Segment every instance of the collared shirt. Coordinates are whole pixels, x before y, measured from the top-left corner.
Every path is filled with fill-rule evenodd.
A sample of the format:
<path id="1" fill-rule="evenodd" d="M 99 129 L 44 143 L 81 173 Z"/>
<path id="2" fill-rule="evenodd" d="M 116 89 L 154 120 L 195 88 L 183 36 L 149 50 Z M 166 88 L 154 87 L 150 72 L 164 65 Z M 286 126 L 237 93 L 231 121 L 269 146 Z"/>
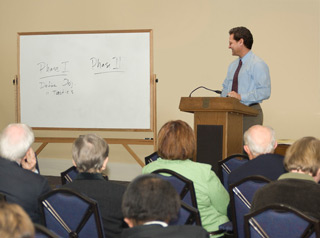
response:
<path id="1" fill-rule="evenodd" d="M 163 227 L 167 227 L 168 225 L 168 224 L 162 221 L 150 221 L 143 224 L 146 225 L 156 225 L 154 224 L 158 225 L 161 225 Z"/>
<path id="2" fill-rule="evenodd" d="M 238 80 L 238 92 L 241 96 L 241 103 L 248 105 L 256 103 L 260 103 L 264 100 L 269 99 L 271 92 L 271 84 L 268 65 L 261 59 L 257 56 L 250 50 L 245 56 L 241 58 L 242 62 L 242 66 L 239 73 Z M 239 58 L 230 64 L 228 69 L 227 76 L 223 83 L 223 89 L 221 95 L 222 97 L 226 97 L 231 90 L 233 81 L 234 74 L 238 66 L 240 58 Z"/>
<path id="3" fill-rule="evenodd" d="M 38 169 L 34 169 L 36 170 L 34 171 L 27 169 L 25 169 L 35 173 L 36 174 L 40 174 L 39 170 Z M 21 164 L 22 163 L 20 163 L 16 161 L 15 161 L 20 167 L 24 169 Z"/>

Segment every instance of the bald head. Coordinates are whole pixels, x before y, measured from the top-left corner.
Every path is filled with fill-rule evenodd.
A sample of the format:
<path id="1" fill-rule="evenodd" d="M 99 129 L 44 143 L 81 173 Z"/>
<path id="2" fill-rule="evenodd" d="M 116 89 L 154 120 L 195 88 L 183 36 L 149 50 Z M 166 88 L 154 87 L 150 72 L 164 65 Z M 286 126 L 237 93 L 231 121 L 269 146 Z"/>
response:
<path id="1" fill-rule="evenodd" d="M 24 124 L 9 124 L 2 132 L 0 138 L 0 156 L 6 159 L 13 160 L 18 162 L 24 157 L 31 146 L 34 140 L 34 135 L 30 127 Z"/>
<path id="2" fill-rule="evenodd" d="M 245 150 L 248 154 L 250 159 L 252 159 L 262 154 L 273 153 L 277 145 L 275 138 L 275 134 L 274 130 L 270 127 L 263 126 L 259 125 L 254 125 L 247 130 L 244 135 L 244 140 L 245 144 L 244 148 Z"/>

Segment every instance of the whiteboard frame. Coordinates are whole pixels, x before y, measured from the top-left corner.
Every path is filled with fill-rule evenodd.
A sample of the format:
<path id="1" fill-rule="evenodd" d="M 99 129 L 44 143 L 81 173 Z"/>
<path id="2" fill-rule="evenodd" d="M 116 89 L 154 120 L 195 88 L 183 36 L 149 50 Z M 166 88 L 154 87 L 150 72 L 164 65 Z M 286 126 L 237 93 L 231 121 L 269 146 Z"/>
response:
<path id="1" fill-rule="evenodd" d="M 16 87 L 17 107 L 16 105 L 17 111 L 16 113 L 17 117 L 17 122 L 21 122 L 21 116 L 20 79 L 20 36 L 45 35 L 71 34 L 97 34 L 120 33 L 149 33 L 150 45 L 150 118 L 150 128 L 145 129 L 133 128 L 135 129 L 125 128 L 77 128 L 55 127 L 32 127 L 33 129 L 40 130 L 62 130 L 89 131 L 87 130 L 94 131 L 96 130 L 101 131 L 126 131 L 149 132 L 156 132 L 156 78 L 153 71 L 153 31 L 150 29 L 141 29 L 137 30 L 114 30 L 106 31 L 102 30 L 98 31 L 65 31 L 43 32 L 18 32 L 18 76 L 16 80 Z"/>

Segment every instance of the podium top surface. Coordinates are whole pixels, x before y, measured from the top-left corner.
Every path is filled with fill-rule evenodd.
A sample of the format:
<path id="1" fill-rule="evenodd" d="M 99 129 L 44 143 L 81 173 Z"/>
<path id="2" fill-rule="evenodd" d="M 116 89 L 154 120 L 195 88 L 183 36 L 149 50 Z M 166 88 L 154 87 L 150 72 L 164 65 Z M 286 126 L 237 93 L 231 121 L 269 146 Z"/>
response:
<path id="1" fill-rule="evenodd" d="M 241 113 L 241 114 L 254 116 L 258 115 L 258 111 L 241 103 L 240 102 L 240 101 L 234 98 L 228 97 L 182 97 L 180 101 L 179 109 L 182 111 L 194 113 L 195 112 L 201 112 L 205 111 L 212 112 L 228 112 Z"/>

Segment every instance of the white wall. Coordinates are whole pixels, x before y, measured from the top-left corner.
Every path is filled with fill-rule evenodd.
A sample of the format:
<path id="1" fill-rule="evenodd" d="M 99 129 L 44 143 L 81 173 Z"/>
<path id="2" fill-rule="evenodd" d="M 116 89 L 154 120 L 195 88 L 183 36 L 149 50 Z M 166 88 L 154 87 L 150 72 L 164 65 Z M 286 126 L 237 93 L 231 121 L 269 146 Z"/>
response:
<path id="1" fill-rule="evenodd" d="M 274 127 L 279 139 L 295 139 L 309 135 L 320 137 L 320 62 L 319 57 L 320 27 L 320 0 L 232 0 L 228 1 L 214 0 L 102 0 L 54 0 L 1 0 L 0 5 L 1 54 L 0 61 L 0 104 L 1 112 L 0 128 L 15 120 L 15 91 L 12 80 L 18 72 L 17 59 L 17 32 L 52 31 L 98 30 L 154 29 L 154 71 L 159 79 L 157 87 L 158 117 L 158 129 L 167 121 L 173 119 L 182 119 L 193 125 L 192 114 L 180 112 L 178 108 L 180 97 L 189 95 L 190 91 L 200 85 L 219 90 L 226 74 L 228 65 L 234 58 L 228 48 L 228 31 L 231 27 L 245 25 L 252 31 L 254 38 L 253 51 L 267 62 L 270 68 L 272 84 L 272 97 L 262 104 L 265 115 L 265 124 Z M 58 161 L 62 159 L 70 159 L 70 145 L 57 144 L 48 146 L 39 156 L 44 159 L 54 158 Z M 116 163 L 137 164 L 122 146 L 111 145 L 111 160 Z M 37 131 L 36 136 L 68 136 L 75 137 L 82 132 Z M 138 155 L 142 158 L 154 150 L 147 145 L 145 148 L 137 148 Z M 107 137 L 132 137 L 132 135 L 105 132 L 100 134 Z M 214 95 L 205 91 L 198 91 L 193 96 L 203 96 Z"/>

